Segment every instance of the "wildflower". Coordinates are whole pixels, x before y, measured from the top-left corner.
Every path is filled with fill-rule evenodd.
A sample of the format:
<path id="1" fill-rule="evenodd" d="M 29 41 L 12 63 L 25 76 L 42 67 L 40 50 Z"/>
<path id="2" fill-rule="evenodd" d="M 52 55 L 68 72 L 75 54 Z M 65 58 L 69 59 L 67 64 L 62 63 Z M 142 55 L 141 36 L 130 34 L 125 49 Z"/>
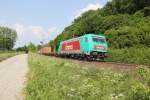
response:
<path id="1" fill-rule="evenodd" d="M 67 96 L 72 97 L 73 97 L 73 94 L 68 93 Z"/>
<path id="2" fill-rule="evenodd" d="M 86 87 L 90 88 L 94 86 L 92 84 L 88 84 Z"/>
<path id="3" fill-rule="evenodd" d="M 69 89 L 72 91 L 75 91 L 75 89 L 73 88 Z"/>
<path id="4" fill-rule="evenodd" d="M 118 99 L 119 98 L 124 96 L 122 93 L 118 94 L 113 93 L 113 94 L 110 95 L 111 99 L 114 100 Z"/>
<path id="5" fill-rule="evenodd" d="M 121 97 L 125 96 L 121 93 L 117 96 Z"/>

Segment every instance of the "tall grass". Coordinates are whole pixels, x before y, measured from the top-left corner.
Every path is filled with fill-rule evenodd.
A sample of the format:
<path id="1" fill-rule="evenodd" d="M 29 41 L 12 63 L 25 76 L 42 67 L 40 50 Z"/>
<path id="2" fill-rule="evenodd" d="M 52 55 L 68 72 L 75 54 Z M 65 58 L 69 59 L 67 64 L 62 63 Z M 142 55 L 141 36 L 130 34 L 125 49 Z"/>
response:
<path id="1" fill-rule="evenodd" d="M 150 65 L 150 48 L 130 48 L 126 49 L 114 49 L 110 50 L 108 59 L 107 60 L 107 61 L 118 62 L 124 63 L 139 64 L 145 64 Z"/>
<path id="2" fill-rule="evenodd" d="M 137 76 L 141 78 L 139 79 L 125 73 L 118 73 L 108 70 L 99 70 L 88 68 L 80 67 L 79 63 L 76 63 L 66 62 L 62 60 L 55 58 L 47 57 L 35 54 L 30 53 L 29 56 L 29 66 L 30 70 L 28 74 L 28 78 L 27 85 L 25 90 L 26 96 L 25 100 L 145 100 L 149 100 L 150 98 L 150 89 L 149 78 L 145 78 L 148 80 L 146 80 L 142 77 L 145 76 L 149 75 L 150 70 L 144 67 L 140 67 L 137 71 Z"/>
<path id="3" fill-rule="evenodd" d="M 0 61 L 4 60 L 8 58 L 16 55 L 18 54 L 20 54 L 14 51 L 4 51 L 6 52 L 0 51 Z"/>

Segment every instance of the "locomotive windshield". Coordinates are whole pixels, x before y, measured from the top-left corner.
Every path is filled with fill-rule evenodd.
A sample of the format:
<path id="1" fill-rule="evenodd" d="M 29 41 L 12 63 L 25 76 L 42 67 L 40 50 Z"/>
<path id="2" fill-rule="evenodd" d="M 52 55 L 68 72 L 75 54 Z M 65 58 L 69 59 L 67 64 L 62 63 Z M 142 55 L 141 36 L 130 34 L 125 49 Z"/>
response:
<path id="1" fill-rule="evenodd" d="M 105 43 L 107 41 L 105 39 L 101 38 L 94 38 L 96 37 L 92 38 L 93 42 L 101 43 Z"/>

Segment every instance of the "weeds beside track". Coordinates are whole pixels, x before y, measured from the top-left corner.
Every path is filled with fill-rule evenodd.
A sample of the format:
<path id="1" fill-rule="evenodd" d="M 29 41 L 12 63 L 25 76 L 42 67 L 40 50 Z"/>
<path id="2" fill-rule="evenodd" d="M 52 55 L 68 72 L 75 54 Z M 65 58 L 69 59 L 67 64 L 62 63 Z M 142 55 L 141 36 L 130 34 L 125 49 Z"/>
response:
<path id="1" fill-rule="evenodd" d="M 111 70 L 106 69 L 102 69 L 98 70 L 94 68 L 90 68 L 96 66 L 91 64 L 86 66 L 92 66 L 90 67 L 81 67 L 87 65 L 76 62 L 70 62 L 60 59 L 53 57 L 48 57 L 40 55 L 30 53 L 29 56 L 29 63 L 30 71 L 28 75 L 28 80 L 26 88 L 26 100 L 116 100 L 114 99 L 123 100 L 137 100 L 137 98 L 141 100 L 150 99 L 150 85 L 148 84 L 150 81 L 149 77 L 150 73 L 149 69 L 140 66 L 140 67 L 135 70 L 134 75 L 132 74 L 115 72 Z"/>

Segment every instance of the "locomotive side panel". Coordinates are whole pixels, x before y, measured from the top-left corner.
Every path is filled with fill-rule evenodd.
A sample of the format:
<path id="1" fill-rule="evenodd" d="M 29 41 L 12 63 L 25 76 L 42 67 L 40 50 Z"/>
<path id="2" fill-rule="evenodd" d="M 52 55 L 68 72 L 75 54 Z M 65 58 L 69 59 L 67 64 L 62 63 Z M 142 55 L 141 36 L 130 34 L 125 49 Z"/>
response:
<path id="1" fill-rule="evenodd" d="M 80 40 L 76 38 L 68 41 L 64 41 L 62 44 L 61 54 L 80 54 L 81 53 L 80 46 Z"/>

